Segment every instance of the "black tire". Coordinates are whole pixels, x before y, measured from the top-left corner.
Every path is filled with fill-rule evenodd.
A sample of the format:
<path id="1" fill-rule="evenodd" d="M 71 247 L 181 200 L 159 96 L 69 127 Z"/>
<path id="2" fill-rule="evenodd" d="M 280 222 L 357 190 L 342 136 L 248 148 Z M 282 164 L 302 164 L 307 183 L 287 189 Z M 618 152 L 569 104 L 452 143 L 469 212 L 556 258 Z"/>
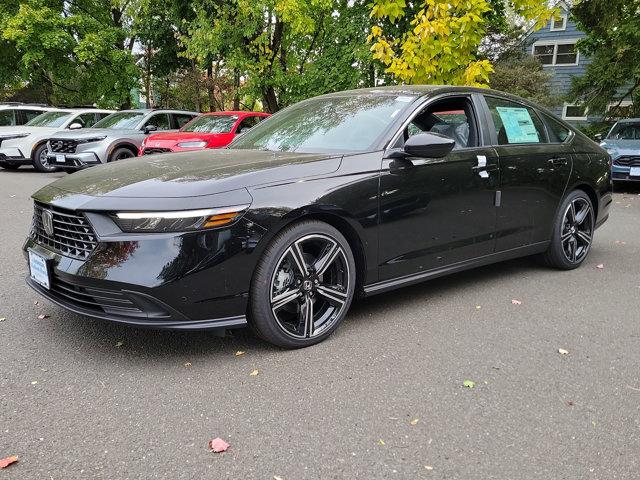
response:
<path id="1" fill-rule="evenodd" d="M 583 190 L 574 190 L 565 197 L 561 204 L 554 221 L 552 238 L 548 249 L 542 256 L 543 262 L 548 266 L 559 269 L 568 270 L 579 267 L 587 257 L 592 245 L 595 226 L 595 212 L 590 198 Z M 573 214 L 573 222 L 571 217 Z"/>
<path id="2" fill-rule="evenodd" d="M 47 173 L 54 172 L 58 169 L 56 167 L 50 164 L 46 156 L 47 154 L 47 148 L 46 144 L 42 144 L 35 149 L 32 154 L 32 162 L 35 169 L 40 172 Z"/>
<path id="3" fill-rule="evenodd" d="M 17 170 L 22 165 L 14 164 L 9 164 L 3 163 L 5 164 L 0 164 L 0 167 L 4 169 L 11 170 Z"/>
<path id="4" fill-rule="evenodd" d="M 136 156 L 129 148 L 123 147 L 118 147 L 109 155 L 108 162 L 112 162 L 136 157 Z"/>
<path id="5" fill-rule="evenodd" d="M 286 348 L 302 348 L 321 342 L 333 333 L 345 317 L 354 295 L 356 278 L 356 267 L 352 251 L 345 237 L 334 227 L 320 221 L 303 221 L 287 227 L 277 234 L 265 250 L 254 272 L 249 294 L 249 320 L 252 330 L 261 338 L 275 345 Z M 292 295 L 293 299 L 283 302 L 276 299 Z M 298 259 L 302 258 L 304 263 L 301 268 Z M 311 312 L 308 317 L 304 312 Z M 296 256 L 294 249 L 300 253 Z"/>

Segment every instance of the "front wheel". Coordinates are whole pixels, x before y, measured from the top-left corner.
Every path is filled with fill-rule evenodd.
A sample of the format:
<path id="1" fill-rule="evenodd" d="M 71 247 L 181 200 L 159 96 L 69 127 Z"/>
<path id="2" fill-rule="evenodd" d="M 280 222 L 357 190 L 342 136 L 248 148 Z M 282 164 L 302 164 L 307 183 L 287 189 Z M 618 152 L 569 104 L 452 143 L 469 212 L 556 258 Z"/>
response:
<path id="1" fill-rule="evenodd" d="M 353 254 L 345 237 L 333 227 L 325 223 L 316 221 L 305 221 L 287 227 L 275 237 L 265 251 L 258 264 L 251 284 L 249 313 L 251 325 L 258 335 L 273 344 L 287 348 L 298 348 L 313 345 L 327 338 L 343 320 L 352 301 L 355 288 L 356 270 Z"/>
<path id="2" fill-rule="evenodd" d="M 543 259 L 547 265 L 564 270 L 574 269 L 581 265 L 589 253 L 592 244 L 595 227 L 595 214 L 591 199 L 583 190 L 575 190 L 565 197 L 558 212 L 554 225 L 553 235 L 548 250 L 543 255 Z"/>
<path id="3" fill-rule="evenodd" d="M 114 150 L 108 158 L 108 162 L 112 162 L 126 159 L 135 157 L 136 155 L 129 149 L 125 147 L 119 147 Z"/>
<path id="4" fill-rule="evenodd" d="M 34 167 L 37 171 L 46 173 L 53 172 L 57 170 L 55 166 L 50 164 L 48 160 L 47 153 L 47 148 L 46 144 L 42 144 L 35 149 L 33 153 L 32 160 Z"/>

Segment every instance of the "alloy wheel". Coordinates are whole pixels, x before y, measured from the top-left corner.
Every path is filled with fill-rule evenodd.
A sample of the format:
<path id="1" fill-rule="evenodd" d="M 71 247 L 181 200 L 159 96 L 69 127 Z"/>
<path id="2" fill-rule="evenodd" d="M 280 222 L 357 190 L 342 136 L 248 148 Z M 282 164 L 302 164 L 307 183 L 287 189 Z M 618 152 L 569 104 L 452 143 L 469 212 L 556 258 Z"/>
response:
<path id="1" fill-rule="evenodd" d="M 313 338 L 320 335 L 332 326 L 340 317 L 346 305 L 349 291 L 349 264 L 343 248 L 333 238 L 323 234 L 313 234 L 298 239 L 289 246 L 278 260 L 271 280 L 270 291 L 270 307 L 278 325 L 287 335 L 297 338 Z"/>
<path id="2" fill-rule="evenodd" d="M 562 249 L 566 259 L 573 263 L 580 263 L 585 257 L 591 247 L 594 227 L 593 211 L 589 201 L 584 198 L 576 198 L 569 203 L 564 215 L 561 230 L 561 235 Z"/>
<path id="3" fill-rule="evenodd" d="M 53 170 L 54 168 L 49 163 L 47 153 L 48 155 L 48 153 L 47 149 L 43 149 L 39 154 L 39 155 L 38 159 L 43 168 L 47 170 Z"/>

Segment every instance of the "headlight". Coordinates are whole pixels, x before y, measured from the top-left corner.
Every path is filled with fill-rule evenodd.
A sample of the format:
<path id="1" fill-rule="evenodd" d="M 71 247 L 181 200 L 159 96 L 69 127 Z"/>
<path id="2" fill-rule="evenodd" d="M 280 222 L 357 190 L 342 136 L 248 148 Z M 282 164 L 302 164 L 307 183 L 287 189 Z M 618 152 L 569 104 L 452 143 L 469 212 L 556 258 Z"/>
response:
<path id="1" fill-rule="evenodd" d="M 177 144 L 178 147 L 185 148 L 202 148 L 206 147 L 207 143 L 208 142 L 202 141 L 190 141 L 186 142 L 182 142 Z"/>
<path id="2" fill-rule="evenodd" d="M 123 231 L 131 233 L 152 233 L 192 231 L 213 228 L 231 224 L 245 212 L 249 205 L 239 205 L 235 206 L 207 209 L 180 211 L 158 212 L 122 212 L 116 213 L 114 220 Z"/>
<path id="3" fill-rule="evenodd" d="M 106 135 L 104 136 L 93 137 L 85 139 L 81 139 L 77 142 L 80 143 L 89 143 L 98 142 L 104 140 L 106 137 Z"/>

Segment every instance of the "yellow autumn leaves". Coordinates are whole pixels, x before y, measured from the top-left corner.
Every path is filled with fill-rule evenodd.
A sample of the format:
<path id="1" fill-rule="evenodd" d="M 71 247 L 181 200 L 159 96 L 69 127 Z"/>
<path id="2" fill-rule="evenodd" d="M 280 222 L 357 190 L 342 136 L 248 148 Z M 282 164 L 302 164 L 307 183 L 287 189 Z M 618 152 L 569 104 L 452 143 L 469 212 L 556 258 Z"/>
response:
<path id="1" fill-rule="evenodd" d="M 368 38 L 373 56 L 387 66 L 387 72 L 393 74 L 399 81 L 409 84 L 444 84 L 478 86 L 487 86 L 493 68 L 489 60 L 478 60 L 476 56 L 478 48 L 484 36 L 488 20 L 487 15 L 492 8 L 489 0 L 423 0 L 422 6 L 410 21 L 411 28 L 393 39 L 383 31 L 383 19 L 393 22 L 406 16 L 407 4 L 405 0 L 373 0 L 371 17 L 382 22 L 372 27 Z M 543 3 L 535 0 L 512 0 L 511 5 L 515 13 L 539 26 L 544 25 L 553 14 L 553 10 Z"/>

